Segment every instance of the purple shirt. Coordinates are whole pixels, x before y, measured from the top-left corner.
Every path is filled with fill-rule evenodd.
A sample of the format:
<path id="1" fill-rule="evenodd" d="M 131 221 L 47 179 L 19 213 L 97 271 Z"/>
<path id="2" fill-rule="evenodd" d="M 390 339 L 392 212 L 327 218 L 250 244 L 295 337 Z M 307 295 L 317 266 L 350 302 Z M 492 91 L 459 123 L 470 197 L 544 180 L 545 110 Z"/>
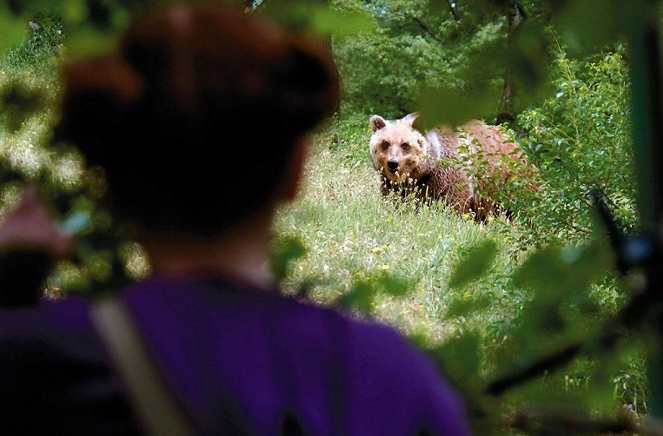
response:
<path id="1" fill-rule="evenodd" d="M 469 434 L 461 401 L 436 370 L 435 366 L 389 327 L 348 319 L 331 310 L 304 304 L 290 298 L 234 282 L 218 280 L 168 280 L 156 278 L 126 289 L 121 295 L 141 329 L 141 333 L 175 395 L 201 435 L 230 434 L 276 435 L 293 426 L 311 435 L 421 435 L 460 436 Z M 89 301 L 74 298 L 47 303 L 36 309 L 0 313 L 0 430 L 22 426 L 15 433 L 84 435 L 139 434 L 121 382 L 109 362 L 89 319 Z"/>

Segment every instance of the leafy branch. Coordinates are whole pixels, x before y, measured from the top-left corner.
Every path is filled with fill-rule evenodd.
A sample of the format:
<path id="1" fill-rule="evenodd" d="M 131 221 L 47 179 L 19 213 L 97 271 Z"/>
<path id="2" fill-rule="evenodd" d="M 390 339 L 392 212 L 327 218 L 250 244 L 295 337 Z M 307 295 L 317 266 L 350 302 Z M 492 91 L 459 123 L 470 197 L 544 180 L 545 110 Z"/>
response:
<path id="1" fill-rule="evenodd" d="M 444 43 L 444 40 L 441 38 L 434 32 L 432 30 L 420 17 L 411 14 L 411 18 L 428 34 L 434 39 L 440 43 Z"/>

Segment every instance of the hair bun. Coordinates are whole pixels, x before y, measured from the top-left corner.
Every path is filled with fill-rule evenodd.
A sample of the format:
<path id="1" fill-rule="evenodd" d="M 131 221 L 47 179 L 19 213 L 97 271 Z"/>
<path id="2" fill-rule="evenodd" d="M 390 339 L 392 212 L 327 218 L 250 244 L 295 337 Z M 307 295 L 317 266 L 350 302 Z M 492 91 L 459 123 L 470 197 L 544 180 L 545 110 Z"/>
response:
<path id="1" fill-rule="evenodd" d="M 272 205 L 283 182 L 293 152 L 300 143 L 299 138 L 335 109 L 338 95 L 338 79 L 328 44 L 280 29 L 260 17 L 221 4 L 205 3 L 167 6 L 135 20 L 121 37 L 116 55 L 69 66 L 64 72 L 65 87 L 62 121 L 65 137 L 77 145 L 90 164 L 103 166 L 106 172 L 111 201 L 119 213 L 152 230 L 172 230 L 199 235 L 215 235 Z"/>
<path id="2" fill-rule="evenodd" d="M 91 164 L 95 164 L 102 160 L 105 152 L 103 142 L 97 139 L 112 131 L 124 118 L 129 112 L 131 107 L 141 96 L 143 89 L 142 81 L 136 72 L 122 59 L 115 56 L 108 56 L 83 62 L 64 68 L 63 72 L 64 92 L 62 118 L 58 129 L 59 139 L 72 141 L 82 148 Z"/>

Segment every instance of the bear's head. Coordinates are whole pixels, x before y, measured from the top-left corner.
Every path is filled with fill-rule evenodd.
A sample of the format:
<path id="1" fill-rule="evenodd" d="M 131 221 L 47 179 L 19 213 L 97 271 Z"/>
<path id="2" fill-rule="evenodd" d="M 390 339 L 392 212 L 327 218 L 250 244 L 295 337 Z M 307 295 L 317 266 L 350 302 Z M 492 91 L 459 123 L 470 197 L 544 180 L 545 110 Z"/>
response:
<path id="1" fill-rule="evenodd" d="M 389 121 L 378 115 L 371 116 L 370 123 L 373 132 L 370 143 L 370 155 L 373 166 L 388 179 L 394 182 L 403 182 L 410 178 L 418 178 L 418 169 L 421 161 L 426 152 L 426 140 L 422 133 L 413 128 L 413 124 L 419 114 L 413 113 L 401 119 Z"/>

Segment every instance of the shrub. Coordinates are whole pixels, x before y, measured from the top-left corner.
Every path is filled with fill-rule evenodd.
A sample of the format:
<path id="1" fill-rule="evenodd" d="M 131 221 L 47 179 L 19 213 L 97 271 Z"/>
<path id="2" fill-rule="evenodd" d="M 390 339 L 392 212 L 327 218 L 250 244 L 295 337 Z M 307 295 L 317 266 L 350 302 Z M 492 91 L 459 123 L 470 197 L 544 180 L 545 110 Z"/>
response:
<path id="1" fill-rule="evenodd" d="M 618 44 L 614 51 L 605 51 L 587 63 L 569 59 L 560 47 L 555 63 L 557 78 L 552 82 L 558 92 L 539 106 L 531 108 L 520 115 L 517 120 L 528 133 L 519 140 L 539 171 L 542 188 L 536 200 L 516 205 L 537 231 L 531 234 L 538 240 L 578 240 L 586 237 L 590 229 L 592 209 L 590 194 L 593 190 L 605 197 L 614 213 L 626 227 L 634 227 L 636 222 L 635 187 L 634 167 L 630 139 L 629 108 L 629 86 L 623 48 Z"/>

